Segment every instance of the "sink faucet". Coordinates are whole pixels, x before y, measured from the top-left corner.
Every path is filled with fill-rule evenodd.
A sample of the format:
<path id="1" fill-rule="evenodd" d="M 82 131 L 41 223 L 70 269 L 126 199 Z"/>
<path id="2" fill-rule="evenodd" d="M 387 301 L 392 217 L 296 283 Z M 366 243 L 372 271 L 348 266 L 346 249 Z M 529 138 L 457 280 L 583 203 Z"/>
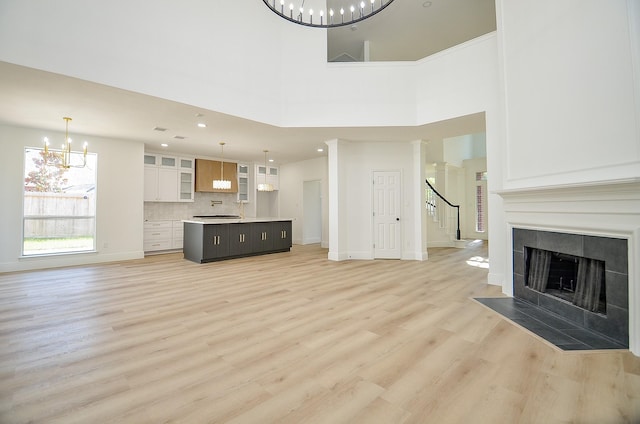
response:
<path id="1" fill-rule="evenodd" d="M 238 209 L 239 209 L 240 218 L 243 219 L 245 218 L 244 206 L 244 202 L 243 201 L 239 201 Z"/>

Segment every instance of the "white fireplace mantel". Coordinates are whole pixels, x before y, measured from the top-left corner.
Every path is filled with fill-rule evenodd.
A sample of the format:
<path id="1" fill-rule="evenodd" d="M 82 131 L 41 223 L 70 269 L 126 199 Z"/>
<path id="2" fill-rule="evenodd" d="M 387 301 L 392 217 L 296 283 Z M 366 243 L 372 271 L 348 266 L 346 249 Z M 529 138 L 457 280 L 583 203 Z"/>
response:
<path id="1" fill-rule="evenodd" d="M 629 289 L 629 348 L 636 356 L 640 356 L 640 178 L 624 180 L 605 181 L 581 184 L 501 190 L 496 193 L 503 198 L 507 225 L 508 246 L 512 245 L 512 228 L 520 228 L 628 239 Z M 502 292 L 513 297 L 513 282 L 510 278 L 505 280 Z M 508 252 L 508 276 L 513 274 L 510 252 Z"/>

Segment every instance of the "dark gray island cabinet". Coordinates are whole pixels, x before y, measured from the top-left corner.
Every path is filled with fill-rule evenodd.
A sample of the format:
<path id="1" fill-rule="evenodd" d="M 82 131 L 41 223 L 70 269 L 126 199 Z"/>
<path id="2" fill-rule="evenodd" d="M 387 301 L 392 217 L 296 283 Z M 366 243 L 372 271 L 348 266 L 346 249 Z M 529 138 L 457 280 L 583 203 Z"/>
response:
<path id="1" fill-rule="evenodd" d="M 264 254 L 290 251 L 292 245 L 291 232 L 292 224 L 291 220 L 282 220 L 274 219 L 264 220 L 258 219 L 236 220 L 216 220 L 184 221 L 184 243 L 183 250 L 185 259 L 200 263 Z"/>

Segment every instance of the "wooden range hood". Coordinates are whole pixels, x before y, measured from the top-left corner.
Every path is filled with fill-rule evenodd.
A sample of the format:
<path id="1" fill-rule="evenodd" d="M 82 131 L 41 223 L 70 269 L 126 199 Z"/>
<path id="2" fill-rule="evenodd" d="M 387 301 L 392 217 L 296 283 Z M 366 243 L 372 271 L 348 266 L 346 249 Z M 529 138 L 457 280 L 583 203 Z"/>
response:
<path id="1" fill-rule="evenodd" d="M 202 159 L 195 159 L 195 192 L 237 193 L 238 189 L 237 174 L 237 164 L 234 162 L 224 162 L 223 166 L 225 179 L 231 180 L 231 189 L 227 190 L 213 188 L 213 180 L 221 179 L 221 162 L 212 160 Z"/>

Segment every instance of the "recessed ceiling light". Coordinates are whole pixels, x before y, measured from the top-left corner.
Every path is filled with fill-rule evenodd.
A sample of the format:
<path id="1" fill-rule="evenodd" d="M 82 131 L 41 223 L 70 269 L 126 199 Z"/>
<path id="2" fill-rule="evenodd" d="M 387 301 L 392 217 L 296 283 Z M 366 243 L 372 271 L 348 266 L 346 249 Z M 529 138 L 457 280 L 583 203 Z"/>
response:
<path id="1" fill-rule="evenodd" d="M 430 1 L 426 1 L 423 3 L 423 7 L 426 8 L 430 7 L 432 4 L 432 2 Z"/>
<path id="2" fill-rule="evenodd" d="M 204 123 L 198 123 L 197 126 L 201 128 L 205 128 L 208 126 Z"/>
<path id="3" fill-rule="evenodd" d="M 319 148 L 318 147 L 317 152 L 322 152 L 325 150 L 323 148 Z"/>
<path id="4" fill-rule="evenodd" d="M 168 147 L 168 144 L 164 143 L 162 143 L 161 146 L 164 147 Z"/>
<path id="5" fill-rule="evenodd" d="M 274 162 L 274 159 L 270 159 L 267 161 L 271 162 Z"/>

